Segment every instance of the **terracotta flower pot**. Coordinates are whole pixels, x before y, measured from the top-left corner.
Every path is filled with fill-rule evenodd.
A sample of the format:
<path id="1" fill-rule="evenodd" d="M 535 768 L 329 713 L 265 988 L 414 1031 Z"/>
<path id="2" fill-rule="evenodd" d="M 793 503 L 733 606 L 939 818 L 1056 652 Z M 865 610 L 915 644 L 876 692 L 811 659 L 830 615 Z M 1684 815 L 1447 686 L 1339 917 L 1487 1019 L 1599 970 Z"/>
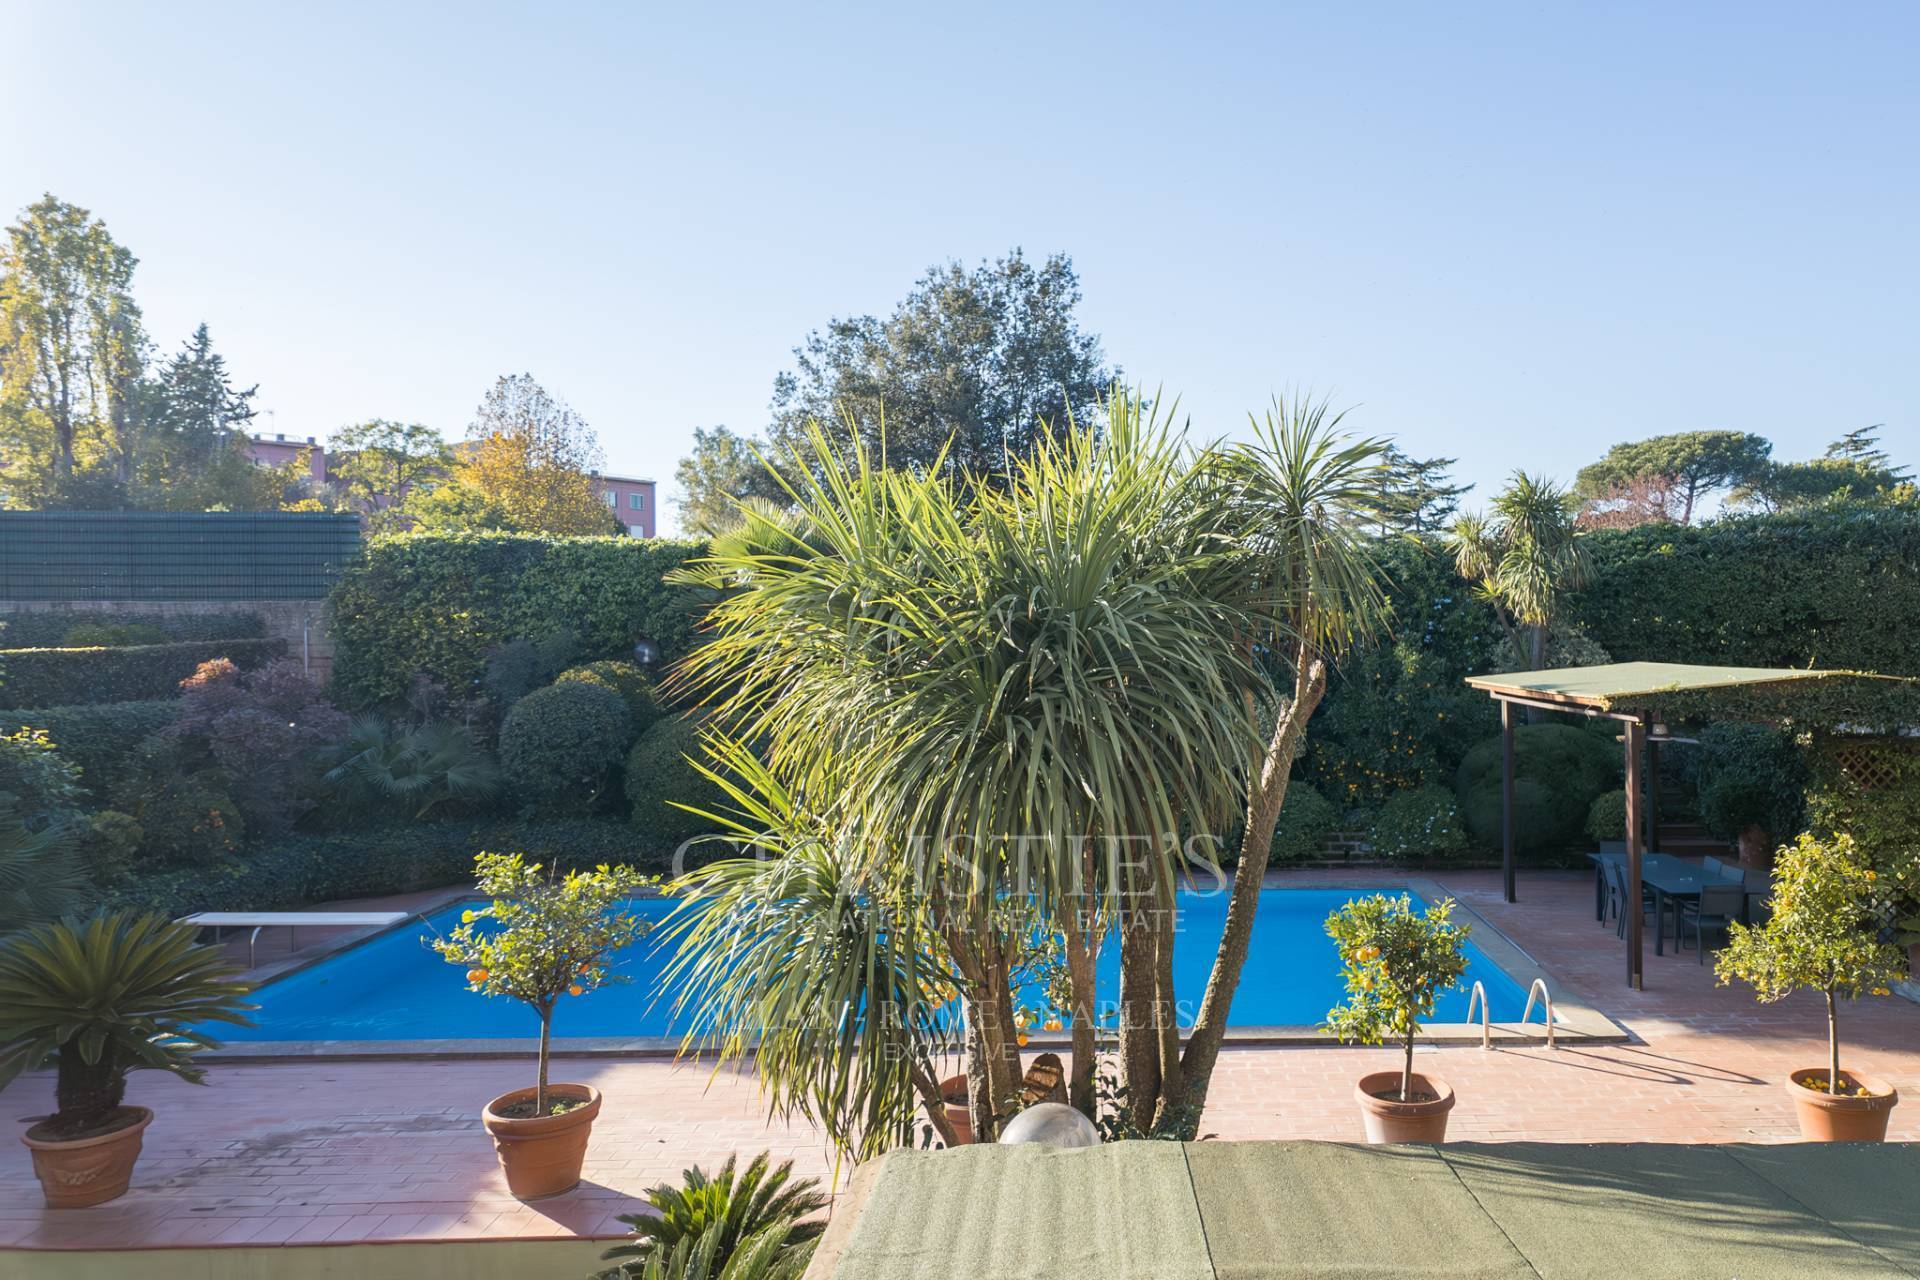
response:
<path id="1" fill-rule="evenodd" d="M 1852 1085 L 1851 1091 L 1837 1095 L 1804 1086 L 1799 1082 L 1811 1076 L 1825 1082 L 1828 1067 L 1797 1069 L 1786 1080 L 1786 1090 L 1795 1103 L 1802 1139 L 1811 1142 L 1876 1142 L 1885 1140 L 1891 1113 L 1898 1101 L 1897 1089 L 1883 1080 L 1842 1069 L 1842 1086 Z M 1867 1089 L 1866 1097 L 1859 1094 L 1857 1089 Z"/>
<path id="2" fill-rule="evenodd" d="M 108 1133 L 72 1140 L 35 1137 L 31 1128 L 21 1139 L 31 1151 L 34 1170 L 41 1182 L 46 1205 L 50 1208 L 78 1208 L 108 1202 L 127 1192 L 131 1174 L 142 1147 L 144 1133 L 155 1114 L 145 1107 L 127 1107 L 122 1110 L 134 1114 L 133 1121 Z"/>
<path id="3" fill-rule="evenodd" d="M 1362 1110 L 1367 1142 L 1374 1144 L 1401 1143 L 1441 1143 L 1445 1138 L 1448 1115 L 1455 1105 L 1455 1096 L 1450 1086 L 1441 1078 L 1416 1072 L 1411 1076 L 1414 1093 L 1435 1095 L 1430 1100 L 1408 1102 L 1398 1101 L 1402 1073 L 1395 1070 L 1367 1074 L 1356 1083 L 1355 1096 Z"/>
<path id="4" fill-rule="evenodd" d="M 970 1111 L 968 1078 L 963 1074 L 947 1077 L 941 1081 L 941 1093 L 948 1122 L 953 1127 L 959 1144 L 971 1144 L 973 1140 Z"/>
<path id="5" fill-rule="evenodd" d="M 548 1085 L 549 1098 L 569 1099 L 585 1103 L 561 1114 L 519 1119 L 502 1114 L 503 1109 L 532 1103 L 537 1091 L 532 1088 L 515 1090 L 492 1100 L 483 1114 L 483 1122 L 494 1141 L 498 1158 L 512 1195 L 525 1201 L 565 1193 L 579 1183 L 592 1125 L 601 1108 L 602 1094 L 591 1086 L 561 1083 Z"/>

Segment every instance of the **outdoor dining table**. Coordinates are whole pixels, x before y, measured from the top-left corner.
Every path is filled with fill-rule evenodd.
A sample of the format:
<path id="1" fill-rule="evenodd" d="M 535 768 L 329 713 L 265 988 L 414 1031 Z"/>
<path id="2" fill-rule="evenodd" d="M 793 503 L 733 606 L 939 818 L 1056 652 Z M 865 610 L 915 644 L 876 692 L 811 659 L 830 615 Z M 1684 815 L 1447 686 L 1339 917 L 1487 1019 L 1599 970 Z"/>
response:
<path id="1" fill-rule="evenodd" d="M 1668 900 L 1672 901 L 1677 947 L 1679 942 L 1681 900 L 1698 899 L 1702 887 L 1733 883 L 1692 863 L 1670 855 L 1647 853 L 1642 858 L 1641 882 L 1655 896 L 1655 955 L 1662 955 Z M 1626 861 L 1626 855 L 1619 853 L 1588 853 L 1588 857 L 1596 866 L 1596 920 L 1604 920 L 1606 863 Z M 1758 891 L 1746 886 L 1746 898 L 1750 899 Z M 1747 914 L 1744 898 L 1742 916 Z"/>

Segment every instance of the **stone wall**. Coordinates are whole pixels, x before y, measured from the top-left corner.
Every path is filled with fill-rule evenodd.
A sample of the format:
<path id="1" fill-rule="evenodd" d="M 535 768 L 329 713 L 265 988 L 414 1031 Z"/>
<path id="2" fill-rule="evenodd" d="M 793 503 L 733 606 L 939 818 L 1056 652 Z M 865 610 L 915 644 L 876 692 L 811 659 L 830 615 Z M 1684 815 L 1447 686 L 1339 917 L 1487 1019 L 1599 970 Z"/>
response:
<path id="1" fill-rule="evenodd" d="M 295 601 L 284 600 L 138 601 L 85 601 L 0 601 L 0 618 L 12 614 L 66 614 L 78 623 L 100 614 L 131 613 L 174 615 L 253 613 L 263 617 L 266 636 L 284 638 L 290 658 L 303 661 L 311 674 L 324 683 L 330 676 L 334 651 L 326 630 L 326 604 L 325 600 Z"/>

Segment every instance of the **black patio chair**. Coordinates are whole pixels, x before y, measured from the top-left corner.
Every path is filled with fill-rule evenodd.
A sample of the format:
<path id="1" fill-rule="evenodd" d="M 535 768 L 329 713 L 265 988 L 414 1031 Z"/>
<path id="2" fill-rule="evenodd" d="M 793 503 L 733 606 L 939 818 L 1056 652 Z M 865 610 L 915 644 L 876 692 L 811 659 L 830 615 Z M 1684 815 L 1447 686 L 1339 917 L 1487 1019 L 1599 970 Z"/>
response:
<path id="1" fill-rule="evenodd" d="M 1625 936 L 1624 907 L 1627 892 L 1626 869 L 1623 863 L 1609 860 L 1605 865 L 1607 881 L 1607 910 L 1612 913 L 1616 923 L 1616 937 Z M 1643 922 L 1653 909 L 1655 899 L 1651 889 L 1642 884 L 1641 906 Z"/>
<path id="2" fill-rule="evenodd" d="M 1686 933 L 1691 928 L 1699 954 L 1697 963 L 1704 964 L 1704 935 L 1709 928 L 1725 935 L 1730 924 L 1744 915 L 1746 892 L 1744 884 L 1703 884 L 1697 900 L 1682 900 L 1680 904 L 1680 919 L 1676 933 L 1676 949 L 1684 949 Z"/>

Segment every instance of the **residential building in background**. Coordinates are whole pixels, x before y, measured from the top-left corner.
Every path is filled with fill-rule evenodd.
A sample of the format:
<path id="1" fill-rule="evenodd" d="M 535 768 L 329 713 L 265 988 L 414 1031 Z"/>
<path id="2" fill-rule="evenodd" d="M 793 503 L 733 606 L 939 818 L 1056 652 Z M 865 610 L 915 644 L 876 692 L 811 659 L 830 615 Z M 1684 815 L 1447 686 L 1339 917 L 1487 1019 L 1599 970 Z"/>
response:
<path id="1" fill-rule="evenodd" d="M 593 477 L 601 497 L 631 537 L 656 537 L 656 484 L 655 480 L 594 472 Z M 290 437 L 283 433 L 248 435 L 248 454 L 261 466 L 284 466 L 306 454 L 309 478 L 316 484 L 325 484 L 333 478 L 329 469 L 330 455 L 325 444 L 314 437 Z"/>

